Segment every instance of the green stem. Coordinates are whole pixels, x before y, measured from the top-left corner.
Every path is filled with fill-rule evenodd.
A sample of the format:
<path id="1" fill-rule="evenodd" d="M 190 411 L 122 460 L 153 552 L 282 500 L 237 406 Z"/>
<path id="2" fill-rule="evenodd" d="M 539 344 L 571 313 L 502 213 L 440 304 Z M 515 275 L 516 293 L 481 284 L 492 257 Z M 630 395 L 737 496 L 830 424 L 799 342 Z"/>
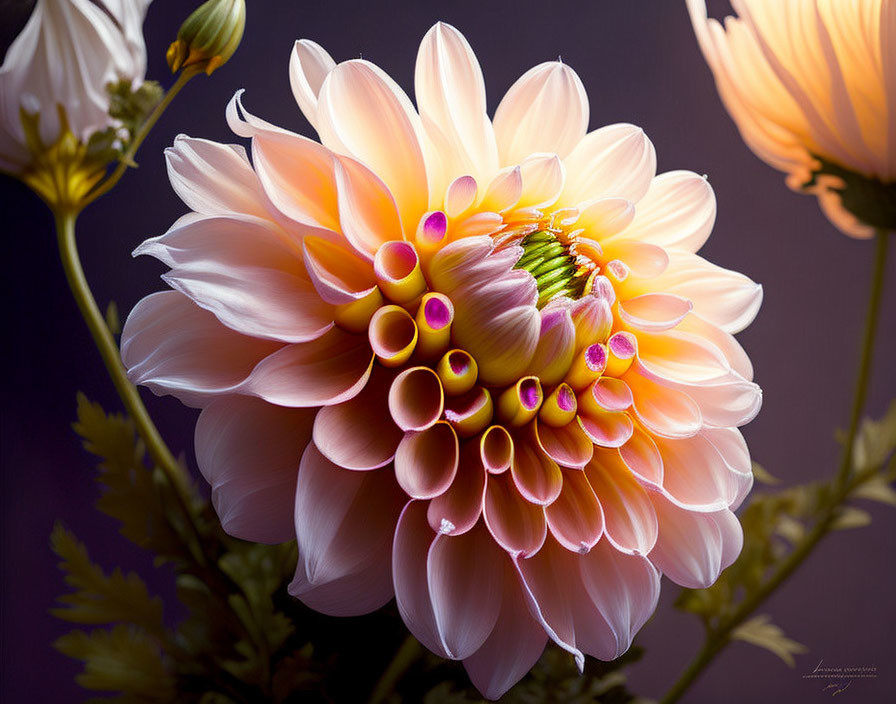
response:
<path id="1" fill-rule="evenodd" d="M 125 369 L 120 359 L 118 346 L 106 323 L 87 282 L 78 253 L 75 234 L 76 212 L 62 212 L 56 214 L 56 229 L 61 260 L 72 294 L 85 321 L 113 383 L 140 436 L 143 440 L 151 457 L 164 473 L 171 484 L 181 510 L 196 542 L 194 553 L 201 565 L 205 562 L 201 549 L 201 540 L 193 519 L 190 499 L 187 494 L 182 468 L 163 440 L 147 411 L 136 388 L 127 377 Z"/>
<path id="2" fill-rule="evenodd" d="M 414 636 L 408 635 L 396 653 L 376 685 L 367 704 L 381 704 L 393 690 L 395 685 L 401 677 L 405 673 L 421 654 L 422 648 Z"/>
<path id="3" fill-rule="evenodd" d="M 884 230 L 876 233 L 876 251 L 860 361 L 849 426 L 838 471 L 834 479 L 831 500 L 815 525 L 761 587 L 741 602 L 737 609 L 708 633 L 704 645 L 679 678 L 661 700 L 660 704 L 672 704 L 678 701 L 722 649 L 728 644 L 732 632 L 742 623 L 801 565 L 831 528 L 843 503 L 857 486 L 875 474 L 878 468 L 874 468 L 850 479 L 855 438 L 867 394 L 873 355 L 873 347 L 882 295 L 889 236 Z"/>
<path id="4" fill-rule="evenodd" d="M 186 68 L 182 71 L 175 82 L 142 125 L 130 143 L 128 149 L 121 158 L 118 165 L 114 171 L 92 191 L 79 204 L 82 209 L 107 192 L 117 184 L 129 166 L 134 165 L 134 156 L 147 135 L 172 101 L 189 80 L 202 71 L 194 65 Z"/>

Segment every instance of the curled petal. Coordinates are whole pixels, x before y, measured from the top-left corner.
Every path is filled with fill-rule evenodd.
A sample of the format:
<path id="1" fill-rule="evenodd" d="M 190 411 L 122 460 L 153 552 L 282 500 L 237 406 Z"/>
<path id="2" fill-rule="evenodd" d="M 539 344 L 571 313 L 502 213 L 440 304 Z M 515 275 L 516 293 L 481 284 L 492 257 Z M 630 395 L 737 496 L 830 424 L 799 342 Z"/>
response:
<path id="1" fill-rule="evenodd" d="M 702 433 L 691 438 L 676 440 L 656 438 L 655 442 L 663 458 L 664 470 L 663 487 L 671 501 L 689 510 L 716 511 L 727 508 L 735 501 L 739 488 L 735 474 L 731 472 L 711 442 Z"/>
<path id="2" fill-rule="evenodd" d="M 658 487 L 662 485 L 664 470 L 662 457 L 652 437 L 641 428 L 636 426 L 631 437 L 627 443 L 618 449 L 619 455 L 631 472 L 641 481 L 649 486 Z"/>
<path id="3" fill-rule="evenodd" d="M 277 407 L 258 399 L 240 396 L 225 396 L 214 401 L 203 410 L 196 425 L 195 445 L 198 468 L 212 488 L 212 502 L 226 532 L 241 539 L 265 543 L 286 542 L 294 537 L 294 503 L 300 459 L 310 438 L 314 413 L 313 409 L 294 409 Z"/>
<path id="4" fill-rule="evenodd" d="M 592 408 L 583 410 L 578 417 L 578 422 L 583 432 L 594 445 L 607 448 L 618 448 L 628 442 L 632 435 L 634 428 L 632 420 L 626 412 L 616 411 L 606 411 L 600 408 Z"/>
<path id="5" fill-rule="evenodd" d="M 333 161 L 338 192 L 338 208 L 341 231 L 351 245 L 363 258 L 371 260 L 384 243 L 394 240 L 401 240 L 403 236 L 402 226 L 393 197 L 386 186 L 376 175 L 360 162 L 345 156 L 339 156 Z"/>
<path id="6" fill-rule="evenodd" d="M 593 444 L 577 423 L 571 423 L 561 428 L 554 428 L 536 419 L 533 423 L 538 444 L 541 449 L 558 464 L 567 467 L 574 467 L 581 468 L 591 459 L 593 451 Z"/>
<path id="7" fill-rule="evenodd" d="M 700 408 L 690 396 L 685 393 L 659 384 L 641 373 L 636 365 L 625 375 L 624 380 L 633 393 L 633 408 L 638 419 L 652 432 L 665 437 L 676 438 L 691 437 L 699 431 L 704 423 Z"/>
<path id="8" fill-rule="evenodd" d="M 459 447 L 457 437 L 448 423 L 441 421 L 421 432 L 408 432 L 401 441 L 395 455 L 395 468 L 396 478 L 399 484 L 410 497 L 417 499 L 428 499 L 442 494 L 449 488 L 457 473 L 459 454 Z"/>
<path id="9" fill-rule="evenodd" d="M 372 268 L 369 263 L 357 257 L 344 247 L 317 236 L 310 236 L 303 239 L 303 257 L 306 270 L 320 298 L 333 305 L 349 305 L 357 303 L 374 294 L 375 280 Z"/>
<path id="10" fill-rule="evenodd" d="M 502 425 L 493 425 L 480 436 L 480 455 L 483 465 L 490 473 L 499 474 L 509 469 L 512 463 L 514 451 L 514 444 L 509 432 Z"/>
<path id="11" fill-rule="evenodd" d="M 478 189 L 478 186 L 475 178 L 469 175 L 456 177 L 448 186 L 444 200 L 445 206 L 445 212 L 448 217 L 454 219 L 464 214 L 475 202 Z"/>
<path id="12" fill-rule="evenodd" d="M 604 514 L 600 503 L 583 471 L 564 468 L 562 489 L 556 500 L 545 508 L 547 524 L 556 540 L 567 549 L 579 553 L 586 553 L 599 541 L 604 531 Z"/>
<path id="13" fill-rule="evenodd" d="M 674 295 L 655 293 L 657 294 L 645 294 L 619 303 L 618 309 L 621 318 L 630 325 L 640 330 L 651 331 L 660 331 L 674 328 L 691 311 L 693 304 L 686 298 Z"/>
<path id="14" fill-rule="evenodd" d="M 397 425 L 404 431 L 422 431 L 436 423 L 442 414 L 444 407 L 444 394 L 438 376 L 428 367 L 413 367 L 402 372 L 396 377 L 389 391 L 388 402 L 390 412 Z"/>

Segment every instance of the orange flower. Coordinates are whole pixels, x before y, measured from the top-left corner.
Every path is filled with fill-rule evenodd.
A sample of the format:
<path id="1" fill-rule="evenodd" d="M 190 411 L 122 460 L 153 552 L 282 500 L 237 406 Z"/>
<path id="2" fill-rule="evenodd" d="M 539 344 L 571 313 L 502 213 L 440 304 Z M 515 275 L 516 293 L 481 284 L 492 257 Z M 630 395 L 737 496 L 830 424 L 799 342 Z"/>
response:
<path id="1" fill-rule="evenodd" d="M 768 164 L 787 173 L 787 185 L 794 190 L 816 194 L 826 215 L 844 234 L 864 238 L 872 236 L 875 228 L 896 229 L 896 1 L 885 0 L 731 0 L 739 16 L 726 18 L 724 26 L 707 17 L 705 0 L 688 0 L 688 6 L 700 47 L 714 75 L 721 98 L 749 147 Z"/>
<path id="2" fill-rule="evenodd" d="M 588 133 L 589 103 L 573 69 L 553 61 L 532 68 L 511 87 L 490 121 L 481 70 L 466 40 L 452 27 L 439 23 L 422 40 L 415 79 L 418 111 L 388 75 L 364 60 L 337 64 L 312 41 L 297 42 L 291 62 L 291 84 L 302 111 L 321 137 L 322 145 L 269 124 L 245 111 L 238 93 L 227 109 L 231 128 L 252 141 L 252 163 L 241 148 L 181 136 L 167 155 L 173 187 L 193 211 L 137 249 L 172 267 L 163 278 L 174 288 L 139 302 L 126 323 L 121 350 L 132 380 L 202 408 L 196 431 L 197 458 L 226 531 L 247 539 L 274 542 L 297 537 L 300 559 L 290 592 L 315 609 L 340 616 L 369 612 L 394 598 L 411 632 L 433 652 L 463 661 L 474 683 L 487 697 L 498 697 L 529 670 L 550 637 L 583 663 L 584 653 L 608 660 L 621 655 L 657 604 L 660 571 L 687 586 L 707 586 L 740 552 L 741 529 L 732 512 L 752 485 L 749 454 L 737 427 L 753 418 L 762 400 L 747 357 L 730 334 L 747 326 L 760 305 L 761 288 L 742 275 L 716 267 L 696 255 L 715 221 L 715 199 L 706 179 L 682 170 L 656 176 L 655 149 L 639 127 L 619 123 Z"/>

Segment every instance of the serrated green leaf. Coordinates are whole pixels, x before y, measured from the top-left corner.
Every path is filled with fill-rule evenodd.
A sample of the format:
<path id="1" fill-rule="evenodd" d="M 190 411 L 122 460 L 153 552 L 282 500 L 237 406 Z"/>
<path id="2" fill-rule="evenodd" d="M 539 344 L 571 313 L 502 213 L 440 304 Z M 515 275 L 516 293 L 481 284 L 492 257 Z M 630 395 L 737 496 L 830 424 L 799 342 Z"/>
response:
<path id="1" fill-rule="evenodd" d="M 149 635 L 134 626 L 119 625 L 110 630 L 96 629 L 89 633 L 77 630 L 62 636 L 54 644 L 58 650 L 69 657 L 83 661 L 85 665 L 84 669 L 75 680 L 83 687 L 97 691 L 119 692 L 136 696 L 152 702 L 171 702 L 175 691 L 174 681 L 166 666 L 158 645 Z"/>
<path id="2" fill-rule="evenodd" d="M 125 575 L 118 567 L 107 576 L 99 566 L 91 562 L 86 547 L 61 525 L 57 523 L 51 536 L 51 548 L 61 558 L 60 569 L 66 574 L 65 581 L 76 591 L 57 597 L 63 605 L 50 611 L 58 618 L 76 623 L 91 624 L 130 623 L 141 627 L 148 633 L 158 636 L 164 634 L 163 609 L 161 600 L 157 597 L 151 597 L 144 582 L 134 572 Z"/>
<path id="3" fill-rule="evenodd" d="M 888 483 L 882 479 L 875 479 L 862 484 L 853 491 L 853 497 L 860 498 L 871 500 L 896 506 L 896 490 Z"/>
<path id="4" fill-rule="evenodd" d="M 759 615 L 745 622 L 731 632 L 732 639 L 741 640 L 766 649 L 778 656 L 790 667 L 795 667 L 795 662 L 793 655 L 808 652 L 807 647 L 787 637 L 781 629 L 771 622 L 771 617 L 767 615 Z"/>
<path id="5" fill-rule="evenodd" d="M 863 419 L 856 436 L 853 448 L 853 459 L 854 469 L 860 472 L 882 465 L 890 454 L 896 450 L 896 400 L 894 400 L 883 417 L 877 421 L 867 418 Z"/>
<path id="6" fill-rule="evenodd" d="M 753 461 L 752 466 L 752 470 L 755 480 L 762 484 L 771 485 L 775 485 L 780 484 L 781 480 L 774 476 L 757 463 Z"/>
<path id="7" fill-rule="evenodd" d="M 850 506 L 845 506 L 841 511 L 831 526 L 832 530 L 843 530 L 863 527 L 869 525 L 872 521 L 870 514 L 863 510 Z"/>

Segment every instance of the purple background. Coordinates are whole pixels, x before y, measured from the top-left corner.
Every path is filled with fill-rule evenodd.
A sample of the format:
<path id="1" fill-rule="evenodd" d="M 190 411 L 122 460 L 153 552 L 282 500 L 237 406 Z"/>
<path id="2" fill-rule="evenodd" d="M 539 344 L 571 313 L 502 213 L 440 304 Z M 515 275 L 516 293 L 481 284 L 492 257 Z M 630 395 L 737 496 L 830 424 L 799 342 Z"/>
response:
<path id="1" fill-rule="evenodd" d="M 161 151 L 179 132 L 231 142 L 223 110 L 234 90 L 245 86 L 247 109 L 277 124 L 312 135 L 294 103 L 288 83 L 288 57 L 294 38 L 313 38 L 340 60 L 361 56 L 377 63 L 411 93 L 417 43 L 435 20 L 446 19 L 464 32 L 483 64 L 491 111 L 510 84 L 532 64 L 560 57 L 579 72 L 591 100 L 592 127 L 622 121 L 640 124 L 656 144 L 660 171 L 685 167 L 708 175 L 718 197 L 719 213 L 714 234 L 702 253 L 716 263 L 745 272 L 765 286 L 765 302 L 756 322 L 739 338 L 752 357 L 766 400 L 760 416 L 745 430 L 754 458 L 789 484 L 831 475 L 837 459 L 832 430 L 847 423 L 873 247 L 838 234 L 820 214 L 814 199 L 790 193 L 779 175 L 748 152 L 722 107 L 694 39 L 683 2 L 636 0 L 628 2 L 441 2 L 434 8 L 418 2 L 308 2 L 270 0 L 250 3 L 246 37 L 234 60 L 209 78 L 197 78 L 167 112 L 138 154 L 140 169 L 129 173 L 112 195 L 87 210 L 79 222 L 79 240 L 87 274 L 101 305 L 114 298 L 124 314 L 143 296 L 162 287 L 160 263 L 128 254 L 143 239 L 160 233 L 185 210 L 167 184 Z M 142 570 L 158 590 L 170 590 L 168 574 L 151 571 L 148 561 L 92 505 L 97 495 L 92 462 L 70 429 L 78 389 L 112 410 L 120 406 L 66 287 L 57 254 L 50 215 L 34 195 L 18 183 L 2 177 L 4 324 L 9 333 L 3 348 L 2 485 L 2 697 L 4 701 L 76 701 L 86 698 L 72 680 L 79 666 L 54 651 L 49 644 L 69 627 L 47 614 L 63 583 L 47 544 L 54 521 L 61 520 L 86 541 L 99 563 Z M 740 642 L 730 646 L 685 698 L 689 702 L 827 701 L 819 683 L 800 677 L 818 663 L 878 667 L 877 681 L 856 681 L 837 701 L 890 702 L 896 681 L 893 653 L 896 511 L 874 504 L 872 527 L 832 535 L 764 608 L 790 636 L 811 648 L 792 671 L 771 654 Z M 671 608 L 678 589 L 667 581 L 657 614 L 638 636 L 648 655 L 630 671 L 633 690 L 650 697 L 662 694 L 695 651 L 702 635 L 696 619 Z M 869 410 L 879 415 L 896 393 L 896 251 L 890 262 Z M 163 55 L 190 2 L 155 0 L 146 23 L 150 78 L 169 81 Z M 171 447 L 193 461 L 191 443 L 195 412 L 146 393 L 147 403 Z M 29 3 L 0 0 L 0 47 L 4 51 L 26 19 Z M 715 3 L 714 12 L 727 13 L 727 3 Z"/>

